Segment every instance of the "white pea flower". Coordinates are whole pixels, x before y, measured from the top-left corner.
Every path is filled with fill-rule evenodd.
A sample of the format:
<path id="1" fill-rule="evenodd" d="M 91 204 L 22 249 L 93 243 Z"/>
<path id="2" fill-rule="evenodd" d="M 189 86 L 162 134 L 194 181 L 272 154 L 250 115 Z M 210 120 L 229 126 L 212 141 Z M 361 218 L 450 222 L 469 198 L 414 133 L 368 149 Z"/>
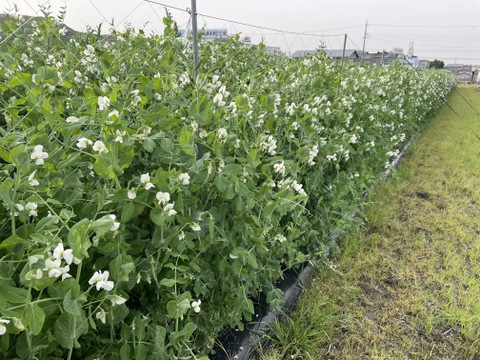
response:
<path id="1" fill-rule="evenodd" d="M 55 248 L 53 253 L 53 257 L 56 259 L 64 259 L 67 264 L 70 265 L 74 263 L 78 265 L 81 261 L 81 260 L 74 257 L 73 254 L 73 250 L 71 249 L 64 249 L 64 245 L 60 242 Z"/>
<path id="2" fill-rule="evenodd" d="M 201 129 L 198 135 L 201 139 L 202 139 L 208 136 L 208 133 L 203 129 Z"/>
<path id="3" fill-rule="evenodd" d="M 123 137 L 126 136 L 126 131 L 121 131 L 117 129 L 115 133 L 117 136 L 114 141 L 116 142 L 123 143 Z"/>
<path id="4" fill-rule="evenodd" d="M 63 272 L 61 269 L 61 260 L 59 259 L 52 260 L 48 258 L 45 262 L 45 268 L 42 270 L 48 271 L 48 276 L 52 278 L 57 278 L 61 276 Z"/>
<path id="5" fill-rule="evenodd" d="M 21 320 L 16 318 L 12 318 L 13 324 L 14 327 L 19 330 L 22 331 L 26 328 L 25 327 Z"/>
<path id="6" fill-rule="evenodd" d="M 196 223 L 192 223 L 190 226 L 190 227 L 193 231 L 197 232 L 201 231 L 201 229 L 200 225 Z"/>
<path id="7" fill-rule="evenodd" d="M 170 202 L 170 194 L 167 192 L 158 192 L 156 195 L 156 197 L 158 201 L 159 204 L 166 204 L 169 200 Z"/>
<path id="8" fill-rule="evenodd" d="M 28 180 L 29 184 L 32 186 L 38 186 L 39 184 L 39 182 L 34 178 L 35 176 L 36 170 L 32 172 L 33 173 L 29 175 Z"/>
<path id="9" fill-rule="evenodd" d="M 101 321 L 104 324 L 106 324 L 106 313 L 103 309 L 99 309 L 101 310 L 99 311 L 95 314 L 96 319 Z"/>
<path id="10" fill-rule="evenodd" d="M 32 160 L 34 160 L 36 165 L 43 165 L 44 163 L 44 159 L 48 158 L 48 153 L 43 151 L 43 146 L 41 145 L 36 145 L 33 150 L 33 151 L 30 156 Z"/>
<path id="11" fill-rule="evenodd" d="M 30 274 L 31 278 L 38 280 L 40 280 L 43 276 L 43 271 L 40 269 L 35 269 L 37 270 L 32 270 L 32 273 Z"/>
<path id="12" fill-rule="evenodd" d="M 226 140 L 228 136 L 228 133 L 226 129 L 225 128 L 221 128 L 217 130 L 217 136 L 220 141 Z"/>
<path id="13" fill-rule="evenodd" d="M 93 276 L 89 279 L 88 283 L 91 285 L 95 285 L 98 292 L 102 289 L 106 290 L 107 291 L 111 291 L 114 287 L 114 282 L 109 280 L 108 279 L 109 275 L 109 271 L 96 271 Z"/>
<path id="14" fill-rule="evenodd" d="M 93 145 L 93 141 L 90 140 L 84 137 L 78 138 L 76 146 L 81 149 L 85 149 L 86 148 L 90 145 Z"/>
<path id="15" fill-rule="evenodd" d="M 219 93 L 216 94 L 213 100 L 213 102 L 217 104 L 219 107 L 223 107 L 226 104 L 224 100 L 223 102 L 223 94 L 219 92 Z"/>
<path id="16" fill-rule="evenodd" d="M 116 215 L 112 214 L 108 214 L 110 215 L 106 215 L 112 219 L 113 223 L 110 229 L 110 231 L 114 231 L 118 230 L 118 229 L 120 225 L 120 223 L 115 221 L 116 219 Z"/>
<path id="17" fill-rule="evenodd" d="M 119 114 L 118 110 L 113 110 L 108 114 L 108 118 L 111 118 L 115 116 L 117 118 L 119 118 Z"/>
<path id="18" fill-rule="evenodd" d="M 36 210 L 37 210 L 38 205 L 36 203 L 28 202 L 27 202 L 25 206 L 25 211 L 27 211 L 30 213 L 27 215 L 32 216 L 36 216 L 38 215 Z"/>
<path id="19" fill-rule="evenodd" d="M 163 210 L 167 213 L 167 216 L 173 216 L 178 213 L 173 209 L 174 205 L 175 204 L 171 203 L 165 206 Z"/>
<path id="20" fill-rule="evenodd" d="M 108 150 L 105 145 L 101 140 L 97 140 L 92 146 L 93 150 L 99 153 L 108 153 Z"/>
<path id="21" fill-rule="evenodd" d="M 180 181 L 183 185 L 186 185 L 190 184 L 190 177 L 188 173 L 183 173 L 179 175 L 179 179 Z"/>
<path id="22" fill-rule="evenodd" d="M 198 313 L 202 310 L 200 308 L 201 302 L 201 300 L 196 300 L 191 303 L 191 307 L 193 308 L 194 312 Z"/>
<path id="23" fill-rule="evenodd" d="M 128 300 L 118 295 L 112 295 L 110 298 L 111 301 L 113 306 L 118 305 L 124 304 L 124 303 Z"/>
<path id="24" fill-rule="evenodd" d="M 106 109 L 110 106 L 110 102 L 109 98 L 104 96 L 100 96 L 99 98 L 98 96 L 98 102 L 97 100 L 98 106 L 100 111 L 102 111 Z"/>
<path id="25" fill-rule="evenodd" d="M 136 194 L 136 188 L 133 188 L 128 190 L 127 195 L 128 199 L 132 200 L 135 199 L 137 195 Z"/>
<path id="26" fill-rule="evenodd" d="M 61 267 L 58 269 L 62 277 L 62 281 L 63 281 L 68 278 L 69 278 L 73 277 L 68 273 L 70 269 L 69 265 L 65 265 L 67 266 Z"/>
<path id="27" fill-rule="evenodd" d="M 144 185 L 146 190 L 148 190 L 154 187 L 154 186 L 150 181 L 150 177 L 149 173 L 145 173 L 147 174 L 142 174 L 140 178 L 140 183 Z"/>
<path id="28" fill-rule="evenodd" d="M 185 233 L 182 231 L 181 230 L 178 237 L 179 241 L 181 241 L 185 239 Z"/>
<path id="29" fill-rule="evenodd" d="M 285 170 L 286 170 L 283 160 L 282 162 L 275 164 L 274 165 L 274 170 L 277 174 L 278 173 L 282 175 L 285 175 Z"/>
<path id="30" fill-rule="evenodd" d="M 68 123 L 75 123 L 79 122 L 79 118 L 78 118 L 74 116 L 69 116 L 65 121 Z"/>
<path id="31" fill-rule="evenodd" d="M 6 328 L 5 324 L 9 324 L 10 322 L 10 320 L 6 319 L 0 318 L 0 336 L 5 334 L 7 329 Z"/>

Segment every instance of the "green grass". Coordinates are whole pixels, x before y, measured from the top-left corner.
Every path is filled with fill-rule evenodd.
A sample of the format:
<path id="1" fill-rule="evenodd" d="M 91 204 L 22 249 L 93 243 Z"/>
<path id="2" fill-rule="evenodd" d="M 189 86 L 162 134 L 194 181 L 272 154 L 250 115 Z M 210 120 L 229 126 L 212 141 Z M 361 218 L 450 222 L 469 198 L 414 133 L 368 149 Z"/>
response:
<path id="1" fill-rule="evenodd" d="M 360 230 L 349 234 L 342 239 L 339 253 L 332 261 L 332 268 L 322 268 L 306 290 L 295 314 L 274 325 L 269 335 L 270 347 L 259 357 L 265 360 L 290 359 L 480 359 L 480 141 L 473 133 L 480 134 L 480 118 L 455 91 L 447 100 L 460 115 L 461 120 L 446 106 L 416 139 L 394 178 L 380 185 L 371 197 L 365 213 L 366 223 Z M 480 93 L 473 87 L 457 88 L 480 111 Z"/>

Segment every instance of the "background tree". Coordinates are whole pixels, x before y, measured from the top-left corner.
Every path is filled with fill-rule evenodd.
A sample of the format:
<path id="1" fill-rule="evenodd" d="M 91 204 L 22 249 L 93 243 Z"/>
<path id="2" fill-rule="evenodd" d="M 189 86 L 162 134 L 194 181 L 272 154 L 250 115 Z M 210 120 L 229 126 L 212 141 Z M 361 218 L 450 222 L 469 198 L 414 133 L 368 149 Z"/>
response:
<path id="1" fill-rule="evenodd" d="M 445 65 L 443 61 L 435 59 L 430 64 L 430 68 L 437 69 L 443 69 Z"/>

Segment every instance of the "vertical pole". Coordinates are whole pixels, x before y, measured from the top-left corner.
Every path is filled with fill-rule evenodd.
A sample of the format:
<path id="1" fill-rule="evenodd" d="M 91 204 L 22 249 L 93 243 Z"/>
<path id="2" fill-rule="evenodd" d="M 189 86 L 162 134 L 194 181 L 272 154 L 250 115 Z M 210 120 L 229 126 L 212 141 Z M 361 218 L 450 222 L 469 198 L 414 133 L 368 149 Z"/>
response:
<path id="1" fill-rule="evenodd" d="M 385 49 L 382 50 L 381 63 L 382 68 L 384 64 L 384 59 Z"/>
<path id="2" fill-rule="evenodd" d="M 192 12 L 191 16 L 192 20 L 192 35 L 193 41 L 194 63 L 194 75 L 195 79 L 197 78 L 199 73 L 198 66 L 199 61 L 198 58 L 198 44 L 197 23 L 197 15 L 196 4 L 196 0 L 191 0 L 191 4 Z"/>
<path id="3" fill-rule="evenodd" d="M 362 54 L 362 62 L 365 56 L 365 50 L 367 34 L 368 25 L 368 21 L 367 19 L 365 26 L 363 41 Z"/>
<path id="4" fill-rule="evenodd" d="M 191 16 L 192 22 L 192 37 L 193 41 L 194 63 L 194 81 L 196 92 L 197 104 L 198 108 L 199 100 L 198 87 L 196 86 L 199 73 L 199 69 L 198 67 L 199 63 L 198 50 L 198 44 L 197 21 L 197 17 L 196 0 L 191 0 L 191 6 L 192 12 Z M 197 143 L 197 159 L 201 159 L 203 156 L 203 147 L 201 143 Z M 200 131 L 200 126 L 197 130 Z"/>
<path id="5" fill-rule="evenodd" d="M 345 56 L 346 49 L 347 39 L 347 34 L 345 34 L 344 37 L 343 51 L 342 56 L 342 63 L 341 61 L 342 67 L 343 67 Z"/>

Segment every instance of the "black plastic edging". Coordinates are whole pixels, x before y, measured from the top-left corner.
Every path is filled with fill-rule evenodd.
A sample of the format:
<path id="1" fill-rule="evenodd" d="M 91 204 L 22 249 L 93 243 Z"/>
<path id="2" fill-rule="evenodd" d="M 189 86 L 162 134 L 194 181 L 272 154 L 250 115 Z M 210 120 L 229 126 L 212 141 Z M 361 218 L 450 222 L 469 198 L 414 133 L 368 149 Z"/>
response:
<path id="1" fill-rule="evenodd" d="M 279 285 L 280 289 L 288 285 L 285 291 L 284 304 L 282 309 L 276 309 L 266 312 L 259 320 L 247 324 L 244 332 L 239 332 L 237 336 L 233 335 L 234 340 L 225 345 L 230 346 L 230 349 L 217 350 L 224 352 L 211 356 L 211 359 L 248 360 L 250 356 L 254 354 L 256 343 L 261 340 L 270 325 L 282 314 L 284 314 L 295 306 L 303 290 L 304 284 L 309 282 L 313 274 L 314 266 L 308 263 L 301 273 L 290 272 Z M 392 167 L 397 167 L 411 145 L 418 132 L 417 132 L 405 146 L 396 158 L 391 163 Z M 341 228 L 328 236 L 332 241 L 329 247 L 329 253 L 334 243 L 336 243 L 340 236 Z M 391 167 L 380 177 L 380 181 L 384 181 L 391 175 Z M 355 214 L 350 215 L 353 218 Z M 294 278 L 292 282 L 292 274 Z"/>

